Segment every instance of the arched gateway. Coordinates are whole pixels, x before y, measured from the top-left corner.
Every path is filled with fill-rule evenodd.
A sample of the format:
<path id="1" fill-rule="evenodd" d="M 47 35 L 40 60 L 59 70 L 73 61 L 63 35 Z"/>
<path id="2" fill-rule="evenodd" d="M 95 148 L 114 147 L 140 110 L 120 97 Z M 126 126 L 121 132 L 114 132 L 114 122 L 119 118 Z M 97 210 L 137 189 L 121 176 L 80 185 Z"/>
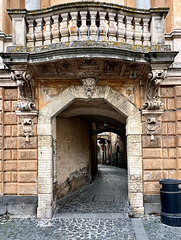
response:
<path id="1" fill-rule="evenodd" d="M 56 132 L 55 119 L 59 123 L 57 129 L 59 144 L 65 134 L 60 135 L 63 124 L 62 116 L 69 115 L 80 116 L 80 121 L 89 115 L 90 106 L 95 118 L 106 117 L 115 120 L 122 125 L 124 136 L 126 132 L 127 146 L 128 194 L 131 211 L 134 216 L 142 215 L 144 211 L 143 202 L 143 184 L 145 213 L 160 213 L 159 193 L 160 189 L 159 180 L 174 175 L 180 179 L 180 147 L 177 154 L 176 139 L 180 132 L 176 133 L 175 129 L 180 120 L 180 83 L 176 79 L 174 61 L 177 52 L 171 50 L 170 46 L 165 43 L 165 26 L 164 19 L 168 12 L 167 8 L 153 8 L 149 10 L 135 9 L 117 4 L 89 1 L 75 3 L 71 2 L 33 11 L 9 9 L 8 13 L 12 20 L 12 45 L 0 54 L 6 67 L 0 77 L 5 94 L 1 96 L 7 103 L 5 107 L 8 113 L 2 111 L 2 125 L 7 125 L 3 128 L 8 130 L 2 144 L 3 155 L 2 160 L 2 197 L 15 194 L 23 200 L 25 195 L 29 204 L 29 196 L 38 201 L 37 217 L 52 217 L 54 207 L 53 180 L 54 147 Z M 66 167 L 62 170 L 59 160 L 59 173 L 67 171 Z M 9 91 L 10 87 L 18 87 L 19 94 L 13 89 Z M 16 111 L 13 107 L 15 101 L 18 102 Z M 37 114 L 38 116 L 38 132 L 36 135 Z M 88 149 L 89 153 L 95 153 L 94 148 Z M 37 135 L 38 133 L 38 160 L 37 157 Z M 92 132 L 95 121 L 91 121 Z M 91 133 L 90 143 L 95 136 Z M 8 166 L 11 159 L 14 165 Z M 109 116 L 109 111 L 116 115 Z M 102 103 L 107 105 L 102 109 Z M 66 123 L 72 119 L 65 119 Z M 74 125 L 70 123 L 69 129 Z M 166 103 L 163 107 L 162 100 Z M 65 151 L 67 155 L 70 151 Z M 161 86 L 160 97 L 159 91 Z M 77 171 L 76 167 L 73 172 Z"/>
<path id="2" fill-rule="evenodd" d="M 38 205 L 37 215 L 39 218 L 46 217 L 51 217 L 53 213 L 53 151 L 52 140 L 54 132 L 53 119 L 76 100 L 89 100 L 88 96 L 84 92 L 82 86 L 71 86 L 62 92 L 57 96 L 39 112 L 38 125 L 38 180 L 39 184 Z M 133 215 L 142 215 L 144 212 L 143 203 L 142 168 L 142 158 L 141 135 L 142 133 L 141 116 L 139 109 L 121 94 L 115 91 L 111 88 L 107 86 L 97 86 L 91 100 L 93 101 L 98 99 L 103 100 L 113 107 L 117 112 L 126 117 L 126 126 L 127 148 L 128 174 L 128 192 L 129 202 L 131 209 Z"/>

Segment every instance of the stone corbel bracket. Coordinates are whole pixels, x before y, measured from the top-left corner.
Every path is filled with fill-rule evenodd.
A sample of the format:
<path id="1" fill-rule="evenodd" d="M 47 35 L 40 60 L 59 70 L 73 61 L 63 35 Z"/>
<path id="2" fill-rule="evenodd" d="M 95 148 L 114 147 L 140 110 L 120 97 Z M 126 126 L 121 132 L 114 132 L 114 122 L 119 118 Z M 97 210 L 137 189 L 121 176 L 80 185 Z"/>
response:
<path id="1" fill-rule="evenodd" d="M 163 104 L 162 102 L 158 100 L 158 94 L 161 82 L 165 79 L 167 74 L 166 70 L 150 70 L 152 71 L 148 74 L 148 78 L 146 83 L 145 92 L 145 97 L 144 95 L 145 101 L 143 105 L 143 109 L 150 110 L 156 110 L 160 109 L 160 108 Z"/>
<path id="2" fill-rule="evenodd" d="M 34 102 L 34 81 L 31 75 L 26 71 L 18 70 L 16 70 L 11 72 L 11 79 L 16 82 L 17 85 L 19 90 L 20 97 L 20 101 L 18 102 L 16 107 L 17 107 L 19 111 L 35 111 L 36 109 Z"/>
<path id="3" fill-rule="evenodd" d="M 85 93 L 88 98 L 91 98 L 95 91 L 95 90 L 97 79 L 93 77 L 88 77 L 80 79 L 81 84 L 82 82 L 83 88 L 83 89 Z"/>
<path id="4" fill-rule="evenodd" d="M 144 115 L 146 117 L 146 121 L 147 135 L 148 133 L 151 137 L 151 141 L 154 141 L 154 135 L 157 134 L 157 121 L 158 117 L 162 114 L 164 110 L 162 109 L 160 109 L 163 104 L 162 102 L 157 99 L 160 97 L 158 97 L 160 85 L 162 81 L 166 78 L 166 70 L 162 70 L 152 69 L 150 73 L 149 72 L 148 77 L 145 88 L 145 97 L 144 95 L 145 100 L 142 110 L 141 109 L 142 115 Z"/>

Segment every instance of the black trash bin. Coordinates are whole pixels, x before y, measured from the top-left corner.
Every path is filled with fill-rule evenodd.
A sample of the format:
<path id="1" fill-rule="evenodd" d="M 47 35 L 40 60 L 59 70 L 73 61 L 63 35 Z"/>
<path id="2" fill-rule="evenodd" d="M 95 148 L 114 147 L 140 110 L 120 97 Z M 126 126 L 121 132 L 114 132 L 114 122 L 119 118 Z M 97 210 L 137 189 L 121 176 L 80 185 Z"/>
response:
<path id="1" fill-rule="evenodd" d="M 176 179 L 162 179 L 164 180 L 160 180 L 160 184 L 162 184 L 162 187 L 160 191 L 161 197 L 161 207 L 162 205 L 161 214 L 161 222 L 168 225 L 173 226 L 181 226 L 181 189 L 179 188 L 179 184 L 181 184 L 181 181 Z"/>

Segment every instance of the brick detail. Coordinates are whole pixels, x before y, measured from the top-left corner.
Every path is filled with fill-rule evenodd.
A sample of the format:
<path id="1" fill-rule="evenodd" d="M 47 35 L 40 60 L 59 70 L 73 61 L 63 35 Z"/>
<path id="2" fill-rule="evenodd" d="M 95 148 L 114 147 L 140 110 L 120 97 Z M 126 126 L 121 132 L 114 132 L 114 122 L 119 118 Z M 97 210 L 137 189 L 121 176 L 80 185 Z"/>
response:
<path id="1" fill-rule="evenodd" d="M 154 159 L 154 162 L 153 159 L 143 159 L 143 169 L 147 170 L 150 169 L 150 170 L 154 169 L 156 169 L 154 170 L 159 169 L 157 170 L 162 169 L 162 159 Z"/>
<path id="2" fill-rule="evenodd" d="M 181 121 L 181 111 L 176 111 L 176 117 L 177 121 Z"/>
<path id="3" fill-rule="evenodd" d="M 22 160 L 26 160 L 31 159 L 34 160 L 32 159 L 36 160 L 37 158 L 37 150 L 32 149 L 30 150 L 19 150 L 19 159 Z"/>
<path id="4" fill-rule="evenodd" d="M 4 161 L 4 170 L 7 171 L 13 171 L 17 170 L 17 162 L 15 161 Z"/>
<path id="5" fill-rule="evenodd" d="M 144 194 L 152 195 L 153 194 L 158 194 L 160 191 L 161 186 L 158 181 L 153 182 L 151 181 L 149 182 L 144 182 Z"/>
<path id="6" fill-rule="evenodd" d="M 162 177 L 162 172 L 160 171 L 144 171 L 144 172 L 143 176 L 144 180 L 149 181 L 155 181 L 155 180 L 159 181 Z"/>
<path id="7" fill-rule="evenodd" d="M 17 182 L 17 172 L 4 172 L 4 182 Z"/>
<path id="8" fill-rule="evenodd" d="M 164 170 L 163 173 L 163 178 L 177 178 L 177 172 L 174 168 L 174 170 Z"/>
<path id="9" fill-rule="evenodd" d="M 180 158 L 181 158 L 181 148 L 177 148 L 177 157 Z"/>
<path id="10" fill-rule="evenodd" d="M 8 88 L 4 90 L 4 96 L 5 100 L 17 100 L 18 92 L 18 90 L 16 88 L 12 89 L 8 89 Z"/>
<path id="11" fill-rule="evenodd" d="M 23 137 L 19 137 L 18 140 L 18 144 L 20 149 L 37 149 L 37 137 L 30 137 L 30 143 L 25 143 L 25 138 Z"/>
<path id="12" fill-rule="evenodd" d="M 167 102 L 166 109 L 170 110 L 174 110 L 175 108 L 175 103 L 174 99 L 167 99 Z"/>
<path id="13" fill-rule="evenodd" d="M 4 148 L 7 149 L 17 149 L 17 138 L 13 137 L 8 137 L 4 139 Z"/>
<path id="14" fill-rule="evenodd" d="M 177 122 L 177 129 L 176 127 L 177 131 L 177 135 L 181 135 L 181 122 Z"/>
<path id="15" fill-rule="evenodd" d="M 11 105 L 11 101 L 5 101 L 4 104 L 4 109 L 5 113 L 6 111 L 10 112 L 12 109 Z"/>
<path id="16" fill-rule="evenodd" d="M 175 123 L 171 122 L 165 123 L 164 121 L 162 124 L 162 135 L 175 135 L 176 134 Z"/>
<path id="17" fill-rule="evenodd" d="M 18 177 L 19 182 L 29 182 L 29 183 L 33 182 L 37 182 L 37 173 L 35 172 L 20 172 L 19 175 L 19 179 Z"/>
<path id="18" fill-rule="evenodd" d="M 181 96 L 181 86 L 176 86 L 175 89 L 175 96 Z"/>
<path id="19" fill-rule="evenodd" d="M 7 137 L 7 136 L 10 137 L 11 135 L 11 126 L 4 126 L 4 136 Z"/>
<path id="20" fill-rule="evenodd" d="M 177 136 L 177 146 L 180 147 L 181 147 L 181 136 Z"/>
<path id="21" fill-rule="evenodd" d="M 19 161 L 19 170 L 22 171 L 37 171 L 38 166 L 37 161 Z"/>
<path id="22" fill-rule="evenodd" d="M 15 113 L 5 113 L 4 116 L 4 124 L 8 125 L 17 124 L 17 117 Z"/>
<path id="23" fill-rule="evenodd" d="M 149 148 L 151 149 L 143 149 L 143 158 L 149 158 L 147 159 L 153 158 L 158 159 L 156 158 L 161 158 L 162 156 L 161 149 L 157 148 L 152 148 L 154 149 Z"/>
<path id="24" fill-rule="evenodd" d="M 35 184 L 31 183 L 33 184 L 29 183 L 19 183 L 19 194 L 22 195 L 37 195 L 37 186 L 36 182 Z"/>
<path id="25" fill-rule="evenodd" d="M 176 140 L 174 136 L 170 136 L 172 137 L 162 137 L 162 146 L 165 147 L 175 147 L 176 145 Z"/>
<path id="26" fill-rule="evenodd" d="M 178 98 L 177 96 L 176 101 L 176 107 L 177 109 L 181 109 L 181 98 L 180 97 Z"/>
<path id="27" fill-rule="evenodd" d="M 4 194 L 7 195 L 17 195 L 17 183 L 4 183 Z"/>
<path id="28" fill-rule="evenodd" d="M 163 169 L 177 169 L 177 160 L 175 159 L 164 159 L 163 162 Z"/>
<path id="29" fill-rule="evenodd" d="M 174 122 L 175 120 L 175 112 L 174 111 L 172 112 L 173 111 L 169 112 L 165 111 L 162 115 L 161 118 L 163 123 L 164 122 Z"/>
<path id="30" fill-rule="evenodd" d="M 161 87 L 160 89 L 160 93 L 161 97 L 165 97 L 163 98 L 168 97 L 166 98 L 174 97 L 174 89 L 171 87 Z"/>
<path id="31" fill-rule="evenodd" d="M 150 141 L 150 136 L 143 136 L 142 139 L 142 147 L 146 148 L 151 147 L 149 148 L 157 147 L 155 148 L 161 147 L 161 137 L 159 136 L 155 136 L 155 141 Z"/>

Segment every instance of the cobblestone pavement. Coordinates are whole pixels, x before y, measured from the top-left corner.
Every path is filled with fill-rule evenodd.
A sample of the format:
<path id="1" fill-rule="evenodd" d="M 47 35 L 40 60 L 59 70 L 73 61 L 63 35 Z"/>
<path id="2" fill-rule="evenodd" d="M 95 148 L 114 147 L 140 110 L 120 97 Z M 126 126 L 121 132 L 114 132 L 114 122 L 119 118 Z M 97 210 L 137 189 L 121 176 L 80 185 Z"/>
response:
<path id="1" fill-rule="evenodd" d="M 147 216 L 142 219 L 142 220 L 144 228 L 148 235 L 150 240 L 181 240 L 181 227 L 174 227 L 166 225 L 161 223 L 160 218 L 161 217 L 155 216 Z"/>
<path id="2" fill-rule="evenodd" d="M 127 188 L 128 190 L 127 181 L 127 173 L 126 169 L 119 168 L 111 166 L 99 165 L 99 170 L 95 180 L 94 179 L 93 183 L 70 195 L 65 197 L 59 201 L 59 206 L 56 212 L 63 213 L 128 213 L 128 197 Z"/>
<path id="3" fill-rule="evenodd" d="M 0 240 L 82 240 L 146 240 L 150 239 L 159 240 L 181 240 L 181 228 L 168 226 L 161 223 L 159 216 L 147 216 L 143 218 L 131 219 L 127 216 L 129 211 L 127 200 L 127 174 L 126 170 L 108 166 L 102 166 L 96 179 L 92 184 L 59 201 L 59 205 L 57 211 L 52 219 L 19 219 L 3 217 L 0 218 Z"/>

